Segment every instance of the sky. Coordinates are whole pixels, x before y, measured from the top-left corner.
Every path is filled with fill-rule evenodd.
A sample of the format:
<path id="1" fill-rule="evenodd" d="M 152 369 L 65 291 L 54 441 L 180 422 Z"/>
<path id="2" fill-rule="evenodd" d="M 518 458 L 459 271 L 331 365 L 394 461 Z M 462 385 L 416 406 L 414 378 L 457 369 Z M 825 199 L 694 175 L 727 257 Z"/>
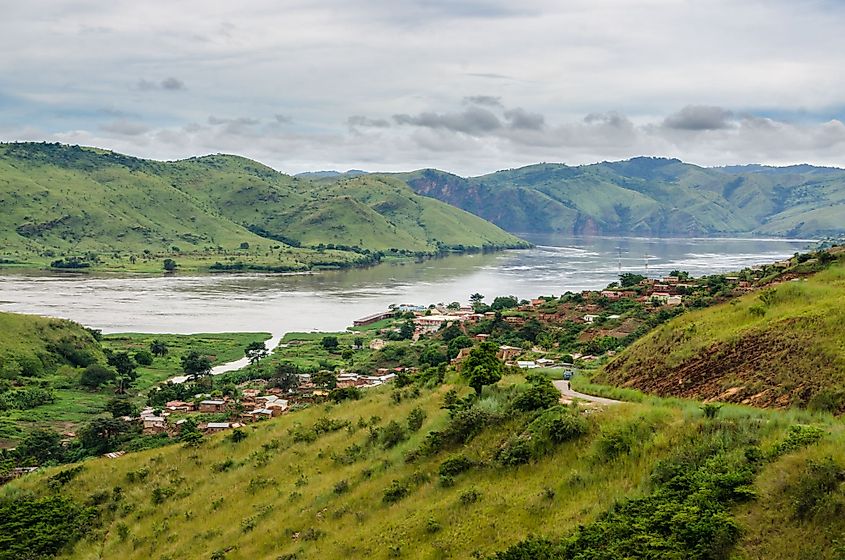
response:
<path id="1" fill-rule="evenodd" d="M 845 2 L 790 0 L 555 0 L 238 0 L 31 0 L 4 3 L 0 32 L 0 141 L 49 141 L 102 147 L 137 156 L 168 160 L 219 152 L 245 155 L 288 173 L 328 169 L 390 171 L 435 167 L 463 175 L 475 175 L 539 162 L 588 163 L 646 155 L 671 157 L 706 166 L 758 163 L 777 165 L 807 163 L 845 167 Z"/>

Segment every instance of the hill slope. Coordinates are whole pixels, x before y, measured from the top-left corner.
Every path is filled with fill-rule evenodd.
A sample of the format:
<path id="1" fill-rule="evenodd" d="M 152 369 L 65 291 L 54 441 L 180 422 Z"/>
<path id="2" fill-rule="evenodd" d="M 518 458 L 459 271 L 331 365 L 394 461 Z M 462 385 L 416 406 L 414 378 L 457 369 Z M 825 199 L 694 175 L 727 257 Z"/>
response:
<path id="1" fill-rule="evenodd" d="M 234 156 L 217 155 L 172 162 L 149 161 L 94 149 L 46 144 L 0 144 L 0 202 L 5 210 L 0 217 L 0 238 L 6 258 L 39 256 L 46 259 L 66 255 L 126 253 L 139 257 L 169 254 L 196 255 L 223 260 L 253 260 L 298 269 L 325 262 L 352 263 L 364 260 L 363 252 L 387 250 L 434 253 L 443 247 L 524 247 L 524 243 L 496 227 L 462 211 L 417 195 L 398 180 L 375 180 L 378 197 L 369 192 L 370 177 L 319 183 L 287 176 L 251 160 Z M 318 247 L 329 244 L 342 246 L 341 250 Z"/>
<path id="2" fill-rule="evenodd" d="M 787 281 L 754 295 L 750 294 L 730 303 L 687 313 L 659 327 L 638 341 L 608 364 L 599 378 L 603 382 L 636 388 L 663 396 L 674 396 L 775 407 L 806 406 L 840 413 L 845 411 L 845 265 L 841 262 L 804 280 Z"/>
<path id="3" fill-rule="evenodd" d="M 241 438 L 219 434 L 190 445 L 178 445 L 43 471 L 13 482 L 0 493 L 0 560 L 38 549 L 54 553 L 75 536 L 85 537 L 59 556 L 70 558 L 373 558 L 483 558 L 513 546 L 534 551 L 496 558 L 598 559 L 619 557 L 622 550 L 632 557 L 725 558 L 737 548 L 755 558 L 786 558 L 796 543 L 751 524 L 761 517 L 787 531 L 803 531 L 803 545 L 818 558 L 834 558 L 833 540 L 843 524 L 840 516 L 792 519 L 791 490 L 772 485 L 778 480 L 794 480 L 821 452 L 831 454 L 835 466 L 843 463 L 841 427 L 791 427 L 795 420 L 782 414 L 741 409 L 725 410 L 717 421 L 706 420 L 693 405 L 631 404 L 588 414 L 558 407 L 525 414 L 511 407 L 520 389 L 501 387 L 485 392 L 485 398 L 450 416 L 440 408 L 449 385 L 415 392 L 406 387 L 398 400 L 389 388 L 371 390 L 359 401 L 311 408 L 246 428 Z M 405 427 L 415 408 L 426 413 L 421 430 L 408 432 Z M 754 500 L 756 484 L 768 500 Z M 770 504 L 788 501 L 783 510 L 771 509 Z M 531 534 L 544 537 L 524 541 Z M 40 522 L 27 524 L 30 515 Z"/>
<path id="4" fill-rule="evenodd" d="M 845 170 L 807 166 L 772 168 L 761 166 L 738 166 L 727 168 L 704 168 L 671 159 L 653 158 L 635 158 L 631 160 L 572 167 L 561 164 L 539 164 L 471 178 L 464 178 L 432 169 L 397 175 L 418 193 L 445 201 L 491 221 L 511 232 L 558 232 L 571 235 L 594 234 L 661 236 L 680 236 L 751 233 L 759 235 L 800 236 L 832 235 L 842 231 L 845 223 Z"/>

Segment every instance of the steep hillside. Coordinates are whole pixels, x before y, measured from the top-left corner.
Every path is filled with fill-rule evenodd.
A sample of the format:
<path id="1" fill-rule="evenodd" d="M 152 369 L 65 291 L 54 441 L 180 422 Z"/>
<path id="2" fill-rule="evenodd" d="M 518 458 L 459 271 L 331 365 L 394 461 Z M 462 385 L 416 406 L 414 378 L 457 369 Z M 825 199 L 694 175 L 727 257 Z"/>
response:
<path id="1" fill-rule="evenodd" d="M 449 385 L 433 388 L 373 389 L 358 401 L 313 407 L 231 433 L 188 440 L 184 444 L 40 471 L 8 484 L 0 494 L 0 559 L 58 554 L 63 558 L 298 558 L 473 558 L 591 559 L 627 557 L 725 559 L 738 550 L 748 558 L 788 558 L 796 543 L 781 538 L 782 532 L 804 531 L 804 547 L 815 558 L 835 558 L 834 540 L 842 528 L 842 518 L 829 514 L 817 490 L 796 506 L 790 488 L 777 487 L 778 477 L 799 483 L 808 463 L 829 456 L 834 469 L 844 463 L 839 425 L 803 426 L 784 414 L 743 409 L 724 409 L 717 419 L 707 419 L 695 406 L 659 403 L 623 405 L 598 412 L 527 403 L 524 385 L 489 389 L 481 400 L 450 404 L 454 414 L 442 409 Z M 778 525 L 778 532 L 752 525 L 759 518 Z M 839 489 L 830 498 L 843 498 Z"/>
<path id="2" fill-rule="evenodd" d="M 840 413 L 845 412 L 845 264 L 840 262 L 808 278 L 782 282 L 757 294 L 750 294 L 730 303 L 687 313 L 659 327 L 638 341 L 608 364 L 599 378 L 602 382 L 640 389 L 658 395 L 750 404 L 755 406 L 774 407 L 803 406 Z"/>
<path id="3" fill-rule="evenodd" d="M 704 168 L 672 159 L 652 158 L 635 158 L 631 160 L 572 167 L 561 164 L 539 164 L 467 179 L 431 169 L 398 175 L 418 193 L 445 201 L 491 221 L 509 231 L 522 232 L 557 232 L 574 235 L 595 234 L 670 236 L 749 234 L 788 236 L 811 236 L 832 235 L 842 231 L 845 223 L 845 170 L 807 166 L 772 168 L 760 166 L 739 166 L 727 168 Z"/>
<path id="4" fill-rule="evenodd" d="M 5 264 L 44 262 L 77 257 L 67 267 L 82 261 L 88 266 L 132 269 L 154 261 L 160 269 L 163 257 L 180 256 L 183 267 L 205 267 L 219 261 L 228 268 L 244 261 L 267 269 L 294 270 L 325 266 L 377 263 L 376 250 L 433 254 L 446 246 L 482 249 L 526 246 L 519 239 L 460 210 L 418 196 L 397 180 L 387 189 L 379 182 L 379 200 L 361 201 L 369 178 L 318 182 L 290 177 L 250 160 L 234 156 L 216 155 L 175 162 L 149 161 L 94 149 L 48 144 L 0 144 L 0 234 Z M 397 212 L 396 208 L 410 208 L 407 212 Z"/>

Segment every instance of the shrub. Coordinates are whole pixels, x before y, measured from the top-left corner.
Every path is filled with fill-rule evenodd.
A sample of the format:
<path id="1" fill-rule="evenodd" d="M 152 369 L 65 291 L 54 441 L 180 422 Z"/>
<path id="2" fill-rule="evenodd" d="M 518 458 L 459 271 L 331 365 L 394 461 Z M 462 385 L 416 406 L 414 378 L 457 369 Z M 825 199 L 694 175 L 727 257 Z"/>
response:
<path id="1" fill-rule="evenodd" d="M 459 500 L 462 505 L 467 505 L 475 503 L 480 499 L 481 493 L 475 489 L 471 489 L 464 492 L 460 494 Z"/>
<path id="2" fill-rule="evenodd" d="M 153 356 L 151 352 L 145 350 L 141 350 L 136 352 L 134 356 L 135 361 L 140 365 L 149 366 L 153 364 Z"/>
<path id="3" fill-rule="evenodd" d="M 339 495 L 344 493 L 349 490 L 349 485 L 348 480 L 344 479 L 337 482 L 334 486 L 333 490 L 335 494 Z"/>
<path id="4" fill-rule="evenodd" d="M 532 443 L 529 437 L 524 435 L 512 438 L 502 447 L 498 451 L 496 455 L 497 461 L 505 466 L 515 466 L 525 464 L 531 460 L 533 453 L 533 448 Z"/>
<path id="5" fill-rule="evenodd" d="M 114 371 L 99 364 L 94 363 L 87 366 L 80 377 L 80 384 L 84 387 L 91 389 L 96 389 L 114 379 Z"/>
<path id="6" fill-rule="evenodd" d="M 407 434 L 403 427 L 395 420 L 390 422 L 380 430 L 380 434 L 379 438 L 381 444 L 384 449 L 389 449 L 396 446 L 407 438 Z"/>
<path id="7" fill-rule="evenodd" d="M 238 443 L 244 440 L 248 437 L 248 434 L 242 430 L 237 428 L 227 437 L 234 443 Z"/>
<path id="8" fill-rule="evenodd" d="M 560 402 L 560 392 L 556 389 L 548 378 L 537 376 L 528 376 L 530 386 L 518 394 L 513 403 L 514 408 L 526 412 L 545 409 L 553 406 Z"/>
<path id="9" fill-rule="evenodd" d="M 433 518 L 429 518 L 426 523 L 425 528 L 426 532 L 433 534 L 439 532 L 442 528 L 441 524 L 437 520 Z"/>
<path id="10" fill-rule="evenodd" d="M 771 454 L 775 457 L 798 450 L 802 448 L 818 442 L 826 433 L 818 427 L 809 425 L 794 425 L 790 427 L 785 439 L 774 447 Z"/>
<path id="11" fill-rule="evenodd" d="M 409 414 L 407 422 L 408 424 L 408 430 L 411 432 L 416 432 L 420 430 L 424 421 L 426 417 L 425 411 L 418 407 L 414 407 Z"/>
<path id="12" fill-rule="evenodd" d="M 383 502 L 388 504 L 397 502 L 406 497 L 410 494 L 410 489 L 408 485 L 397 480 L 394 480 L 389 487 L 384 490 L 383 497 Z"/>
<path id="13" fill-rule="evenodd" d="M 723 406 L 712 403 L 706 403 L 700 407 L 704 414 L 705 418 L 710 419 L 710 420 L 715 419 L 719 411 Z"/>
<path id="14" fill-rule="evenodd" d="M 845 471 L 830 457 L 826 457 L 820 461 L 808 460 L 806 468 L 802 470 L 792 492 L 794 508 L 794 514 L 798 519 L 806 520 L 823 512 L 826 506 L 834 500 L 835 492 L 845 479 Z M 836 514 L 836 508 L 833 508 L 832 514 Z"/>
<path id="15" fill-rule="evenodd" d="M 474 466 L 474 462 L 463 455 L 455 455 L 445 460 L 439 467 L 439 474 L 442 476 L 454 476 L 462 473 L 470 469 Z"/>
<path id="16" fill-rule="evenodd" d="M 333 402 L 339 403 L 345 400 L 359 400 L 362 395 L 361 390 L 356 387 L 347 387 L 343 388 L 338 388 L 334 389 L 330 392 L 329 397 Z"/>

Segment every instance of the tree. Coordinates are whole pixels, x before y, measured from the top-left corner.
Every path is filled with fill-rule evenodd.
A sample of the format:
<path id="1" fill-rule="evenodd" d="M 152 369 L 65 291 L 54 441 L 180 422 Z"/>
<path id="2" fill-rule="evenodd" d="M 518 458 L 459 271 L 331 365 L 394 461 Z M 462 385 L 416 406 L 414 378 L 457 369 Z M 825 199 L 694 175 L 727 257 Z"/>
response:
<path id="1" fill-rule="evenodd" d="M 481 293 L 475 293 L 470 296 L 471 307 L 475 310 L 477 310 L 485 305 L 483 303 L 484 297 Z"/>
<path id="2" fill-rule="evenodd" d="M 30 464 L 43 465 L 50 462 L 62 463 L 65 457 L 65 449 L 61 443 L 61 435 L 50 430 L 39 429 L 29 433 L 24 438 L 16 448 L 14 452 L 21 464 Z"/>
<path id="3" fill-rule="evenodd" d="M 315 386 L 329 390 L 334 389 L 337 385 L 337 377 L 333 372 L 326 370 L 322 370 L 311 375 L 311 380 Z"/>
<path id="4" fill-rule="evenodd" d="M 83 447 L 89 454 L 98 455 L 109 452 L 115 449 L 120 442 L 124 433 L 128 430 L 129 425 L 121 420 L 105 418 L 98 418 L 91 421 L 82 428 L 79 432 L 79 437 Z"/>
<path id="5" fill-rule="evenodd" d="M 107 363 L 112 366 L 118 373 L 130 377 L 133 381 L 136 377 L 135 373 L 136 365 L 131 356 L 126 352 L 117 352 L 107 355 Z"/>
<path id="6" fill-rule="evenodd" d="M 348 363 L 352 365 L 354 357 L 354 352 L 351 348 L 347 348 L 343 350 L 341 354 L 341 358 Z"/>
<path id="7" fill-rule="evenodd" d="M 415 331 L 415 325 L 411 319 L 408 319 L 400 326 L 398 335 L 400 340 L 407 340 L 412 339 Z"/>
<path id="8" fill-rule="evenodd" d="M 105 410 L 112 414 L 113 418 L 118 418 L 126 416 L 134 416 L 136 411 L 134 406 L 131 401 L 126 398 L 116 397 L 110 400 L 106 405 Z"/>
<path id="9" fill-rule="evenodd" d="M 95 390 L 114 379 L 115 375 L 114 371 L 101 365 L 95 363 L 86 367 L 80 378 L 80 384 L 88 389 Z"/>
<path id="10" fill-rule="evenodd" d="M 150 351 L 154 356 L 158 357 L 162 357 L 166 355 L 169 351 L 167 346 L 164 342 L 159 339 L 154 339 L 150 345 Z"/>
<path id="11" fill-rule="evenodd" d="M 494 300 L 490 307 L 495 311 L 517 307 L 519 304 L 518 299 L 514 296 L 497 296 Z"/>
<path id="12" fill-rule="evenodd" d="M 271 380 L 272 384 L 286 392 L 296 389 L 300 385 L 299 369 L 293 364 L 283 362 L 277 366 L 274 372 L 274 376 Z"/>
<path id="13" fill-rule="evenodd" d="M 469 381 L 469 385 L 480 395 L 483 386 L 495 383 L 501 379 L 502 373 L 505 365 L 498 359 L 497 354 L 498 349 L 497 345 L 491 342 L 482 342 L 481 344 L 472 349 L 461 365 L 461 371 L 465 378 Z"/>
<path id="14" fill-rule="evenodd" d="M 172 259 L 168 258 L 163 260 L 163 269 L 168 272 L 172 272 L 176 270 L 178 266 L 176 262 Z"/>
<path id="15" fill-rule="evenodd" d="M 355 337 L 353 341 L 354 347 L 357 349 L 361 349 L 363 348 L 364 340 L 362 337 Z"/>
<path id="16" fill-rule="evenodd" d="M 339 344 L 338 340 L 336 336 L 324 336 L 321 340 L 321 346 L 326 350 L 330 352 L 334 352 L 338 348 Z"/>
<path id="17" fill-rule="evenodd" d="M 181 363 L 184 373 L 191 379 L 197 379 L 211 374 L 212 366 L 210 359 L 206 356 L 199 354 L 199 352 L 193 350 L 182 356 Z"/>
<path id="18" fill-rule="evenodd" d="M 268 351 L 265 342 L 253 341 L 244 350 L 245 355 L 248 359 L 250 364 L 254 365 L 260 361 L 260 360 L 268 355 Z"/>
<path id="19" fill-rule="evenodd" d="M 148 366 L 153 364 L 153 355 L 151 352 L 144 350 L 140 350 L 135 353 L 134 358 L 138 365 Z"/>
<path id="20" fill-rule="evenodd" d="M 633 273 L 626 272 L 619 275 L 619 283 L 622 288 L 629 287 L 638 285 L 641 281 L 646 279 L 645 276 Z"/>
<path id="21" fill-rule="evenodd" d="M 450 359 L 455 358 L 459 353 L 461 349 L 471 347 L 474 345 L 471 339 L 465 335 L 462 334 L 454 338 L 449 341 L 448 346 L 447 354 Z"/>

